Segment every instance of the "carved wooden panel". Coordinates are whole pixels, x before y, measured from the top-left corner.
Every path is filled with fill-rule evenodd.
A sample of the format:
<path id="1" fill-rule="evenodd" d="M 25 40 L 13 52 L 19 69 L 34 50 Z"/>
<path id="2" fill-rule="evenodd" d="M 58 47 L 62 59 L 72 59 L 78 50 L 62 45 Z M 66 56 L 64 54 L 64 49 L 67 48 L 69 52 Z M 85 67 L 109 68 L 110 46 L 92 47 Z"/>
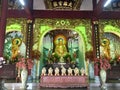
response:
<path id="1" fill-rule="evenodd" d="M 120 65 L 115 65 L 117 66 L 112 66 L 112 68 L 111 69 L 107 71 L 107 80 L 115 79 L 119 80 L 120 78 Z"/>
<path id="2" fill-rule="evenodd" d="M 0 78 L 4 78 L 11 79 L 16 78 L 16 69 L 15 64 L 9 65 L 11 64 L 6 64 L 8 65 L 3 65 L 3 66 L 0 70 Z"/>
<path id="3" fill-rule="evenodd" d="M 40 80 L 40 86 L 43 87 L 48 87 L 61 88 L 65 88 L 72 87 L 70 88 L 75 87 L 88 87 L 88 80 L 87 76 L 42 76 Z"/>

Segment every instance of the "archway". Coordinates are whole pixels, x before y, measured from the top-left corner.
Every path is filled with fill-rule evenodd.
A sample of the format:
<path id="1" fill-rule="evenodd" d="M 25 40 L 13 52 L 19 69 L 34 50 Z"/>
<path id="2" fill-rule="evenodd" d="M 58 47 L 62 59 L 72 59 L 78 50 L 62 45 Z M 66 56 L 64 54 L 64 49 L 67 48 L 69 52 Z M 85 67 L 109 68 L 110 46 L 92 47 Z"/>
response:
<path id="1" fill-rule="evenodd" d="M 112 62 L 117 61 L 115 60 L 119 57 L 120 53 L 119 51 L 119 47 L 118 44 L 119 46 L 120 36 L 120 32 L 118 24 L 115 22 L 117 21 L 113 21 L 112 23 L 109 22 L 111 21 L 107 22 L 106 24 L 103 24 L 103 26 L 101 30 L 103 30 L 103 33 L 101 37 L 101 41 L 102 43 L 103 39 L 107 39 L 108 40 L 110 44 L 109 45 L 109 52 L 108 50 L 109 54 L 110 62 Z M 101 46 L 100 53 L 101 51 L 101 56 L 103 56 L 102 52 L 103 52 L 102 48 Z M 117 25 L 116 26 L 111 25 L 113 24 Z"/>
<path id="2" fill-rule="evenodd" d="M 82 66 L 79 67 L 83 67 L 87 72 L 86 67 L 85 52 L 90 50 L 92 48 L 91 39 L 90 40 L 92 32 L 91 31 L 90 24 L 91 24 L 89 20 L 81 19 L 82 20 L 76 19 L 73 20 L 69 19 L 36 19 L 35 22 L 34 34 L 35 38 L 34 36 L 34 41 L 33 50 L 39 50 L 42 54 L 40 60 L 40 62 L 38 64 L 37 76 L 39 76 L 42 68 L 45 65 L 43 64 L 44 62 L 43 58 L 44 59 L 43 51 L 44 51 L 42 47 L 45 45 L 43 45 L 44 37 L 45 35 L 46 37 L 46 34 L 52 31 L 60 30 L 67 31 L 72 31 L 78 34 L 80 41 L 81 39 L 82 45 L 79 41 L 78 43 L 79 43 L 78 45 L 79 49 L 79 53 L 82 53 L 81 55 L 79 54 L 79 57 L 82 58 L 78 60 L 84 60 L 81 62 L 83 62 Z M 46 49 L 49 50 L 49 49 L 50 48 Z"/>
<path id="3" fill-rule="evenodd" d="M 101 43 L 103 42 L 102 41 L 106 39 L 107 40 L 109 41 L 109 47 L 108 45 L 109 50 L 106 52 L 109 53 L 110 62 L 113 63 L 111 62 L 117 61 L 120 55 L 120 53 L 119 48 L 120 50 L 119 46 L 120 42 L 120 38 L 119 33 L 117 34 L 114 33 L 116 32 L 104 32 L 103 37 L 101 41 Z M 101 44 L 100 50 L 101 54 L 102 57 L 103 55 L 103 49 L 104 51 L 103 47 L 104 48 Z"/>
<path id="4" fill-rule="evenodd" d="M 60 63 L 60 62 L 64 63 L 68 63 L 68 62 L 66 59 L 68 57 L 70 57 L 70 61 L 68 61 L 72 63 L 77 63 L 78 67 L 80 68 L 84 67 L 82 68 L 85 68 L 84 57 L 84 45 L 83 38 L 76 32 L 72 30 L 63 30 L 55 29 L 57 30 L 53 30 L 46 33 L 43 39 L 43 58 L 44 56 L 43 60 L 44 66 L 47 63 Z M 56 46 L 57 40 L 58 38 L 58 42 L 60 40 L 63 40 L 61 41 L 60 42 L 64 41 L 63 42 L 65 46 L 64 47 L 63 45 L 64 49 L 62 52 L 62 47 L 61 45 L 59 49 L 59 46 Z M 54 55 L 52 54 L 56 54 L 53 56 L 56 57 L 57 61 L 54 61 L 52 56 Z M 63 61 L 64 62 L 60 61 L 60 57 L 63 57 L 64 58 Z M 57 47 L 57 51 L 56 49 Z M 59 53 L 60 51 L 60 55 Z"/>

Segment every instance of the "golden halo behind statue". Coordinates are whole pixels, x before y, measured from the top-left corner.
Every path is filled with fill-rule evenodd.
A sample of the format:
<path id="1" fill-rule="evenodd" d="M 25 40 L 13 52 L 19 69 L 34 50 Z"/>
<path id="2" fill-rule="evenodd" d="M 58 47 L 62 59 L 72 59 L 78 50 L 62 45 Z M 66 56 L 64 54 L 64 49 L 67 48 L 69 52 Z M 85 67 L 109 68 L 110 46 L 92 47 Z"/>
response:
<path id="1" fill-rule="evenodd" d="M 12 41 L 13 46 L 14 45 L 18 45 L 19 47 L 22 43 L 22 40 L 19 38 L 14 38 Z"/>
<path id="2" fill-rule="evenodd" d="M 61 35 L 57 35 L 54 40 L 55 45 L 56 45 L 61 41 L 64 43 L 62 44 L 66 44 L 66 37 L 64 35 L 60 34 Z"/>

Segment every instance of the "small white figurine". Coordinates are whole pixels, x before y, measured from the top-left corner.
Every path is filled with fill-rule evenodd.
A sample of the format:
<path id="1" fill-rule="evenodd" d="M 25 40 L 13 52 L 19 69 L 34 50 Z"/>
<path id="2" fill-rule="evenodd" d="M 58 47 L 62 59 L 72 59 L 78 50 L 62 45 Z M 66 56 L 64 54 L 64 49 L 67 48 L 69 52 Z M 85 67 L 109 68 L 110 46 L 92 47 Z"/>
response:
<path id="1" fill-rule="evenodd" d="M 68 76 L 72 76 L 73 74 L 72 75 L 72 70 L 70 66 L 68 69 Z"/>
<path id="2" fill-rule="evenodd" d="M 74 74 L 75 76 L 79 75 L 79 69 L 76 67 L 74 70 Z"/>
<path id="3" fill-rule="evenodd" d="M 44 76 L 46 75 L 46 68 L 44 67 L 43 66 L 41 75 Z"/>
<path id="4" fill-rule="evenodd" d="M 81 71 L 81 76 L 82 76 L 86 75 L 85 70 L 84 68 L 81 68 L 80 73 Z"/>
<path id="5" fill-rule="evenodd" d="M 59 76 L 59 68 L 57 66 L 55 69 L 55 76 Z"/>
<path id="6" fill-rule="evenodd" d="M 48 75 L 51 76 L 53 75 L 53 69 L 50 67 L 48 70 Z"/>
<path id="7" fill-rule="evenodd" d="M 61 75 L 64 76 L 65 75 L 66 77 L 66 70 L 63 65 L 62 67 L 61 65 L 62 70 L 61 68 Z"/>

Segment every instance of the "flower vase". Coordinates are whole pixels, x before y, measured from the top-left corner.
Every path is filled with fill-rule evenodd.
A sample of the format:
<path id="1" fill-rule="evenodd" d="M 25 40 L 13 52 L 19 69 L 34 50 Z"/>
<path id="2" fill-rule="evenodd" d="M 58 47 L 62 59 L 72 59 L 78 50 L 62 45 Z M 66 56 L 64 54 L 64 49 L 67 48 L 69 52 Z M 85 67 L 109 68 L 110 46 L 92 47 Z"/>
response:
<path id="1" fill-rule="evenodd" d="M 101 85 L 102 90 L 103 89 L 106 89 L 105 82 L 106 84 L 106 70 L 105 69 L 101 69 L 100 72 Z"/>
<path id="2" fill-rule="evenodd" d="M 27 82 L 28 72 L 26 68 L 22 69 L 21 73 L 21 77 L 22 87 L 20 88 L 25 89 L 27 88 Z"/>

